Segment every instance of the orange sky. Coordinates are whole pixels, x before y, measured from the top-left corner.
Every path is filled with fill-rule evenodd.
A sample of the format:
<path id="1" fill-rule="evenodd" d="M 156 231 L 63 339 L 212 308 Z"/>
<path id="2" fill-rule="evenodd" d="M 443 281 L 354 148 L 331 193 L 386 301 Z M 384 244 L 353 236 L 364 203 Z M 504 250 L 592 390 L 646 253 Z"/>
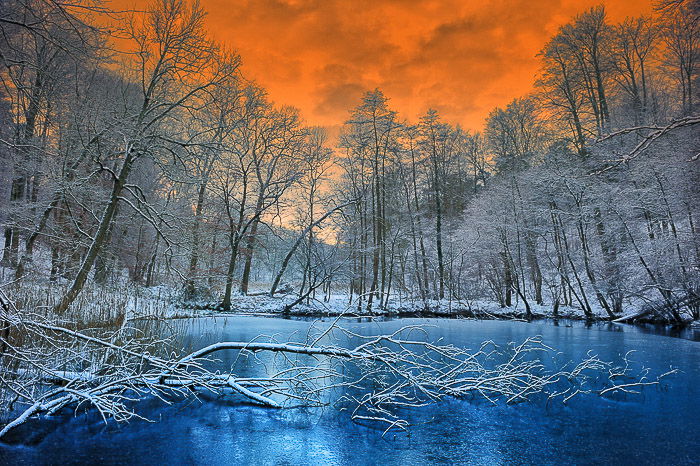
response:
<path id="1" fill-rule="evenodd" d="M 428 108 L 435 107 L 448 122 L 479 130 L 492 107 L 501 106 L 531 90 L 538 63 L 535 56 L 550 36 L 574 15 L 602 2 L 598 0 L 217 0 L 199 0 L 209 13 L 207 20 L 212 37 L 235 48 L 243 58 L 244 74 L 266 88 L 275 103 L 297 106 L 310 125 L 337 126 L 348 118 L 348 110 L 357 105 L 364 91 L 378 87 L 391 99 L 390 104 L 402 117 L 414 120 Z M 620 21 L 626 16 L 651 13 L 651 0 L 609 0 L 605 3 L 611 21 Z M 142 7 L 146 2 L 138 0 L 135 6 Z"/>

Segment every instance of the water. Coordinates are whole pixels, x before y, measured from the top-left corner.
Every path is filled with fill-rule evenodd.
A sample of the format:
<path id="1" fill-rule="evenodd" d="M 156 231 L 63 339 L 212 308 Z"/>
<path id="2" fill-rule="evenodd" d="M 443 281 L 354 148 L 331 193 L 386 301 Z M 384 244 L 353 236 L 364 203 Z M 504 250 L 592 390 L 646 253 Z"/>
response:
<path id="1" fill-rule="evenodd" d="M 453 344 L 474 349 L 487 339 L 503 344 L 541 334 L 545 342 L 561 351 L 564 359 L 581 359 L 589 349 L 610 361 L 634 349 L 634 358 L 657 374 L 673 366 L 682 371 L 666 381 L 663 388 L 649 387 L 639 396 L 616 397 L 615 401 L 591 395 L 579 396 L 568 405 L 535 403 L 506 406 L 453 400 L 412 411 L 410 433 L 382 436 L 380 431 L 351 423 L 347 414 L 333 409 L 277 411 L 223 400 L 184 401 L 167 407 L 154 401 L 140 405 L 140 410 L 156 423 L 133 421 L 126 425 L 103 424 L 97 416 L 81 414 L 29 423 L 15 433 L 25 443 L 0 446 L 0 464 L 326 464 L 423 464 L 427 463 L 498 464 L 700 464 L 700 342 L 652 334 L 646 329 L 600 325 L 588 328 L 575 323 L 487 321 L 406 319 L 384 322 L 344 322 L 345 326 L 363 334 L 387 333 L 407 324 L 424 323 L 438 326 L 430 330 L 430 338 L 440 337 Z M 218 340 L 247 340 L 262 333 L 288 339 L 302 340 L 311 322 L 247 317 L 175 321 L 184 345 L 196 347 Z"/>

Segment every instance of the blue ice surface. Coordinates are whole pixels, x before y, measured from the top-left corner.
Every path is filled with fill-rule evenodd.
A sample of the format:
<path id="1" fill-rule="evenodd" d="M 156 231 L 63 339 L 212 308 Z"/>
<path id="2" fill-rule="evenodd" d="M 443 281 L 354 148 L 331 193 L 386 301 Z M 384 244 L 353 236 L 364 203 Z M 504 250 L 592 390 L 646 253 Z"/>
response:
<path id="1" fill-rule="evenodd" d="M 381 430 L 352 423 L 347 413 L 331 408 L 317 409 L 274 410 L 224 399 L 187 400 L 168 406 L 154 399 L 140 404 L 138 410 L 156 423 L 133 420 L 127 424 L 104 424 L 94 412 L 33 421 L 17 430 L 14 443 L 0 445 L 0 464 L 296 464 L 636 464 L 700 464 L 700 342 L 648 333 L 630 326 L 595 325 L 590 328 L 578 323 L 482 321 L 419 319 L 401 319 L 375 322 L 345 320 L 341 324 L 361 334 L 389 333 L 404 325 L 429 324 L 428 338 L 475 349 L 486 339 L 502 344 L 541 334 L 545 343 L 561 352 L 560 360 L 579 360 L 591 351 L 605 360 L 615 360 L 634 349 L 633 359 L 658 375 L 673 366 L 681 371 L 665 380 L 663 386 L 645 388 L 642 394 L 602 398 L 595 395 L 578 396 L 568 404 L 538 402 L 492 406 L 486 403 L 451 399 L 428 407 L 411 410 L 409 434 L 390 433 L 382 438 Z M 176 323 L 183 346 L 198 347 L 220 340 L 248 340 L 262 333 L 281 340 L 303 340 L 312 322 L 254 317 L 185 319 Z M 229 354 L 219 363 L 230 364 L 236 354 Z"/>

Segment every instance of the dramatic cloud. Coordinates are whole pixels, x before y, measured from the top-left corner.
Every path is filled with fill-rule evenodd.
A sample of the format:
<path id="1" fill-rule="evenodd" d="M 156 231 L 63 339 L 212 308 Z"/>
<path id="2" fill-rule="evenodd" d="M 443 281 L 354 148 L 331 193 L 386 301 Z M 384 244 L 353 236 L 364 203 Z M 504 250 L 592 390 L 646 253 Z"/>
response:
<path id="1" fill-rule="evenodd" d="M 448 121 L 479 129 L 491 109 L 531 90 L 538 63 L 536 55 L 549 37 L 574 15 L 598 4 L 600 0 L 279 0 L 202 0 L 202 4 L 210 12 L 207 20 L 213 36 L 238 50 L 243 57 L 245 73 L 265 87 L 276 102 L 299 107 L 309 123 L 328 126 L 337 125 L 347 118 L 349 109 L 356 105 L 364 90 L 380 87 L 391 99 L 391 105 L 405 117 L 413 119 L 430 107 L 438 109 Z M 651 13 L 651 0 L 611 0 L 605 3 L 611 20 L 619 21 L 629 16 Z"/>

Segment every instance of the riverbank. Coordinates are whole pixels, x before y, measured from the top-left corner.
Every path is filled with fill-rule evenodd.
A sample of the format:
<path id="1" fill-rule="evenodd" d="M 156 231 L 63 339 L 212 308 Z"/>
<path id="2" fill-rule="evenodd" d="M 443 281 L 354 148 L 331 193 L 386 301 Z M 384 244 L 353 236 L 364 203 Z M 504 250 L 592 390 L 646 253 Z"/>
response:
<path id="1" fill-rule="evenodd" d="M 297 317 L 432 317 L 453 318 L 457 317 L 487 319 L 527 319 L 526 307 L 520 301 L 509 307 L 502 307 L 494 302 L 475 300 L 415 300 L 400 298 L 392 298 L 383 306 L 367 306 L 366 301 L 358 302 L 357 298 L 351 299 L 346 295 L 333 295 L 327 300 L 311 300 L 288 307 L 297 298 L 291 295 L 271 297 L 267 295 L 254 294 L 254 295 L 236 295 L 232 297 L 231 309 L 221 310 L 216 302 L 204 300 L 196 301 L 175 301 L 160 313 L 159 317 L 176 318 L 226 314 L 235 315 L 269 315 Z M 585 313 L 576 307 L 560 306 L 557 315 L 552 312 L 553 307 L 547 304 L 539 305 L 531 304 L 531 318 L 547 318 L 556 317 L 577 320 L 608 320 L 602 310 L 596 310 L 592 318 L 586 319 Z M 159 306 L 150 306 L 147 314 L 151 314 Z M 138 309 L 134 308 L 133 312 L 139 313 Z"/>
<path id="2" fill-rule="evenodd" d="M 612 320 L 601 307 L 593 307 L 593 316 L 588 316 L 577 306 L 560 306 L 555 314 L 553 304 L 547 303 L 540 305 L 530 303 L 530 316 L 526 311 L 526 307 L 521 300 L 508 307 L 501 307 L 498 303 L 484 300 L 456 300 L 452 299 L 434 300 L 407 299 L 400 297 L 389 299 L 385 306 L 368 308 L 365 300 L 358 303 L 357 297 L 350 299 L 347 295 L 339 294 L 331 295 L 329 299 L 317 300 L 312 299 L 289 307 L 296 299 L 295 295 L 271 296 L 260 293 L 233 296 L 231 308 L 225 311 L 218 308 L 216 302 L 207 300 L 191 301 L 181 301 L 158 290 L 157 299 L 168 305 L 148 305 L 145 313 L 139 311 L 149 299 L 141 297 L 140 304 L 131 308 L 131 318 L 183 318 L 228 315 L 256 315 L 282 317 L 322 318 L 339 316 L 352 318 L 375 317 L 400 318 L 411 317 L 434 318 L 466 318 L 486 320 L 514 320 L 563 319 L 596 322 L 610 322 L 659 325 L 668 325 L 668 322 L 653 314 L 644 314 L 639 311 L 640 307 L 630 307 L 629 311 Z M 685 322 L 671 324 L 675 326 L 700 326 L 700 322 L 692 320 L 687 313 Z"/>
<path id="3" fill-rule="evenodd" d="M 452 299 L 436 300 L 394 296 L 383 306 L 368 308 L 366 298 L 359 302 L 357 296 L 350 298 L 347 294 L 335 293 L 326 299 L 311 299 L 298 303 L 296 294 L 279 294 L 271 297 L 262 289 L 253 289 L 249 295 L 233 294 L 231 308 L 225 311 L 218 308 L 219 300 L 211 296 L 194 300 L 183 300 L 181 289 L 168 286 L 144 287 L 132 284 L 121 284 L 112 286 L 88 286 L 74 304 L 61 318 L 67 322 L 75 322 L 83 326 L 103 327 L 106 323 L 120 325 L 125 321 L 147 319 L 171 319 L 226 315 L 257 315 L 283 317 L 319 318 L 340 316 L 351 317 L 376 317 L 399 318 L 410 317 L 465 318 L 485 320 L 510 320 L 565 319 L 594 322 L 617 321 L 621 323 L 684 326 L 700 326 L 700 321 L 692 321 L 690 310 L 681 311 L 683 322 L 670 322 L 661 314 L 651 313 L 645 314 L 644 302 L 629 302 L 625 304 L 623 315 L 610 318 L 602 307 L 592 305 L 593 315 L 588 317 L 578 306 L 560 306 L 555 314 L 553 303 L 530 304 L 530 316 L 526 311 L 526 307 L 521 300 L 516 300 L 511 307 L 501 307 L 497 302 L 483 299 L 462 300 Z M 64 290 L 55 284 L 38 281 L 27 286 L 5 289 L 6 293 L 19 307 L 47 317 Z"/>

